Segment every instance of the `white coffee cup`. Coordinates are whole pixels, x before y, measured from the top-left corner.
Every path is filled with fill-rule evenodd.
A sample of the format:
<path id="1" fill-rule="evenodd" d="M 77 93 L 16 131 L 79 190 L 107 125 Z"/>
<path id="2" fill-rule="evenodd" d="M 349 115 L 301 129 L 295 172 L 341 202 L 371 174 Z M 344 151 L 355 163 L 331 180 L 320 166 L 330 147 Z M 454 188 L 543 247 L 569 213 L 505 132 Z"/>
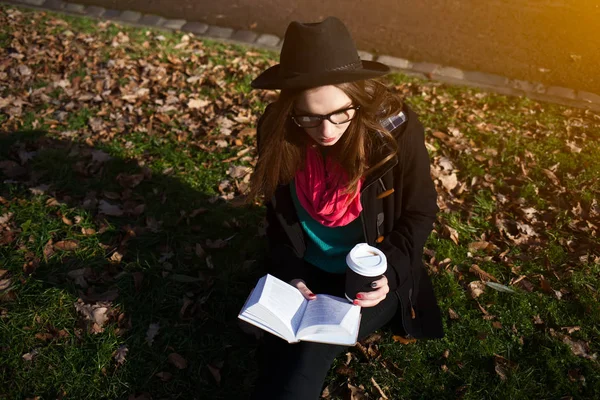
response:
<path id="1" fill-rule="evenodd" d="M 348 266 L 346 277 L 345 296 L 352 303 L 356 297 L 356 294 L 360 292 L 367 292 L 375 290 L 371 287 L 371 283 L 385 273 L 387 269 L 387 260 L 385 254 L 380 250 L 365 243 L 359 243 L 346 255 L 346 262 Z"/>

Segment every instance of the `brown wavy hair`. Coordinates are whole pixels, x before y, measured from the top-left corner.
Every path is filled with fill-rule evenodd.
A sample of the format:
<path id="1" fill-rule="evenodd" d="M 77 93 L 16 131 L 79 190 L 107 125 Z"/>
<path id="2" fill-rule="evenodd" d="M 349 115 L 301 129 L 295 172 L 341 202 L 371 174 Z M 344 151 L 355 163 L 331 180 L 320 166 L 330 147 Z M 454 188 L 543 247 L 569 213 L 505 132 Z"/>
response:
<path id="1" fill-rule="evenodd" d="M 393 135 L 382 126 L 378 121 L 396 114 L 402 109 L 402 98 L 394 93 L 383 83 L 375 78 L 333 85 L 341 90 L 351 99 L 353 104 L 362 106 L 343 135 L 330 150 L 330 154 L 348 174 L 349 180 L 346 188 L 349 193 L 356 191 L 359 180 L 371 173 L 394 157 L 399 148 Z M 278 185 L 290 183 L 298 170 L 303 167 L 306 144 L 311 140 L 308 134 L 288 117 L 293 110 L 294 103 L 303 90 L 282 89 L 277 99 L 263 115 L 258 135 L 258 161 L 250 182 L 250 187 L 246 198 L 249 203 L 262 195 L 268 200 L 274 193 Z M 386 143 L 388 150 L 380 159 L 375 159 L 375 150 Z M 381 137 L 376 131 L 382 132 Z"/>

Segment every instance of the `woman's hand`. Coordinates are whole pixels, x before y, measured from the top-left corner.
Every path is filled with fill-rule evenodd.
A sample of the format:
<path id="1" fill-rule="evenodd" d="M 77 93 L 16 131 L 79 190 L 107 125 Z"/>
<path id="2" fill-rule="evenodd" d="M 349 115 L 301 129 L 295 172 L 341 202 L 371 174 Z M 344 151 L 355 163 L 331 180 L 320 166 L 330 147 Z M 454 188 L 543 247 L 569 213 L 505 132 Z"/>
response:
<path id="1" fill-rule="evenodd" d="M 314 300 L 316 299 L 316 295 L 309 290 L 305 283 L 302 279 L 295 279 L 289 282 L 289 283 L 300 291 L 307 300 Z"/>
<path id="2" fill-rule="evenodd" d="M 381 278 L 377 280 L 372 283 L 372 287 L 377 288 L 370 292 L 361 292 L 357 293 L 356 298 L 353 304 L 358 305 L 362 307 L 371 307 L 375 306 L 385 299 L 389 291 L 388 281 L 386 277 L 382 276 Z"/>

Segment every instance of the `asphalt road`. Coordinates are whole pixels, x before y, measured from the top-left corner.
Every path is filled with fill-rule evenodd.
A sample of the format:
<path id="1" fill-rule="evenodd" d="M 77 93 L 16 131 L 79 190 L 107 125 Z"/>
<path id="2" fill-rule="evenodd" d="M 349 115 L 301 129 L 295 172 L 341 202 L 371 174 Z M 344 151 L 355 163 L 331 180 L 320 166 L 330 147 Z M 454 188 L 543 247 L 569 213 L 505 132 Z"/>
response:
<path id="1" fill-rule="evenodd" d="M 387 54 L 419 62 L 431 62 L 463 69 L 499 74 L 507 77 L 582 90 L 600 94 L 600 1 L 586 0 L 346 0 L 338 1 L 306 0 L 92 0 L 75 0 L 79 3 L 100 5 L 106 8 L 129 9 L 168 17 L 199 21 L 221 26 L 275 34 L 283 38 L 287 25 L 293 20 L 313 22 L 333 14 L 343 20 L 349 28 L 359 49 L 381 54 Z"/>

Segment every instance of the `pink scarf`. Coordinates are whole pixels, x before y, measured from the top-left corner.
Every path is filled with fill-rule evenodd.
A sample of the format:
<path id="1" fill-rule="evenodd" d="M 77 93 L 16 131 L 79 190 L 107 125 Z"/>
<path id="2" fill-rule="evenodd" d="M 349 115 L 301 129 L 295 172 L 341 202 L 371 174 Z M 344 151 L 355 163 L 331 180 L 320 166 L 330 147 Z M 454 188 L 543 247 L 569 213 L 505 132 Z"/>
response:
<path id="1" fill-rule="evenodd" d="M 305 168 L 298 171 L 295 177 L 296 192 L 301 205 L 315 220 L 327 227 L 335 227 L 344 226 L 355 220 L 360 214 L 362 207 L 360 200 L 360 190 L 364 179 L 359 180 L 357 191 L 350 195 L 345 193 L 348 176 L 341 166 L 330 158 L 326 158 L 325 165 L 319 151 L 308 145 L 307 150 Z"/>

